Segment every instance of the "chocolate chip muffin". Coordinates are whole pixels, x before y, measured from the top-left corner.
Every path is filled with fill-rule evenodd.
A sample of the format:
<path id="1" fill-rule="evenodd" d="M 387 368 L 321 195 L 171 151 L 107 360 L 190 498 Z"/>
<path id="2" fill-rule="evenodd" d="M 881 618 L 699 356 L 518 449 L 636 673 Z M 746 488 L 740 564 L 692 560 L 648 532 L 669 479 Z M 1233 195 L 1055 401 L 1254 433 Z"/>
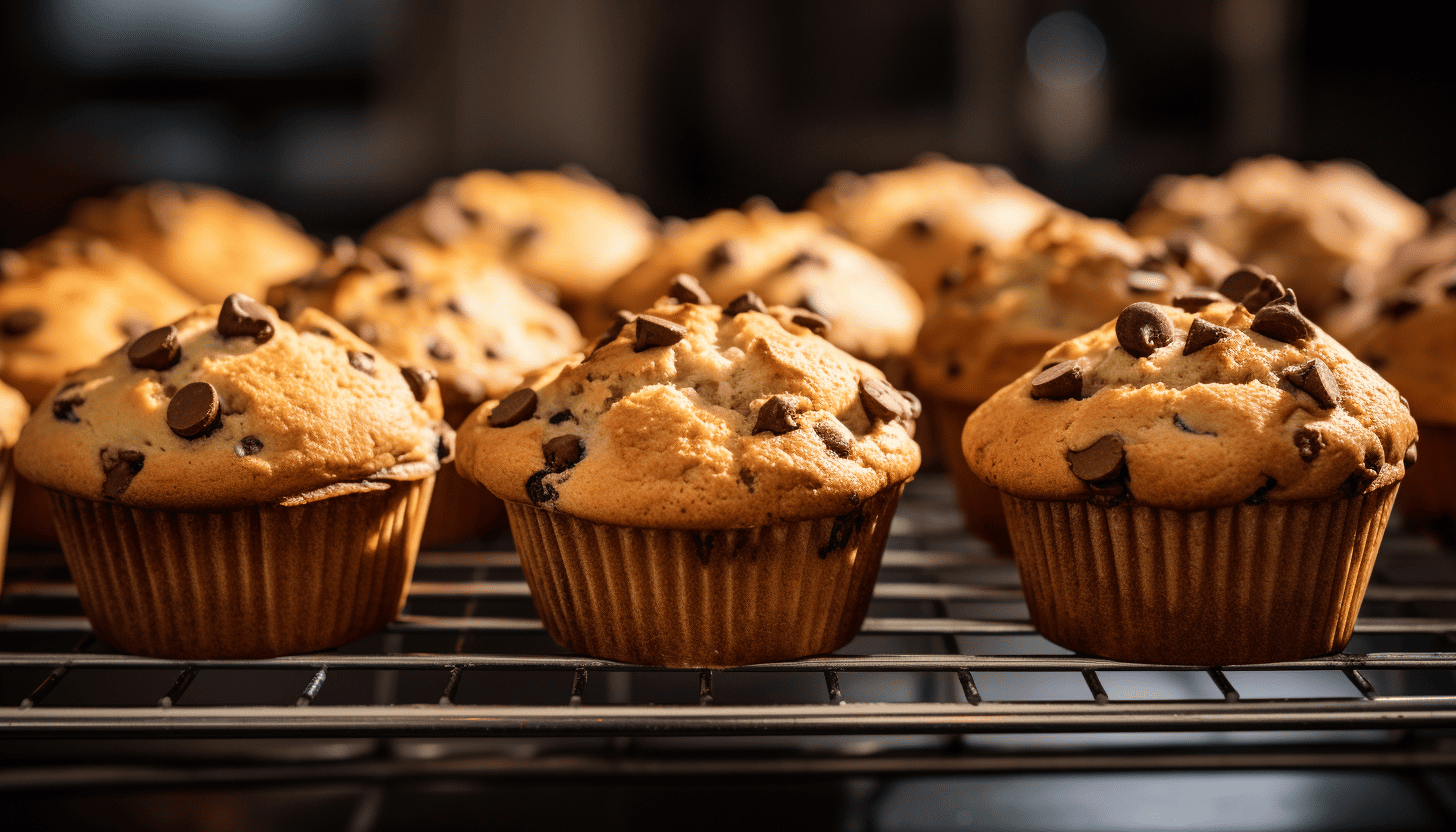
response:
<path id="1" fill-rule="evenodd" d="M 3 573 L 11 520 L 11 513 L 16 483 L 16 479 L 11 461 L 12 451 L 21 429 L 29 414 L 29 407 L 24 398 L 12 388 L 0 382 L 0 585 L 3 585 Z"/>
<path id="2" fill-rule="evenodd" d="M 1193 308 L 1219 296 L 1211 289 L 1238 264 L 1207 242 L 1185 235 L 1165 241 L 1132 239 L 1115 223 L 1060 210 L 1027 237 L 1020 248 L 1003 258 L 980 252 L 969 256 L 950 272 L 922 330 L 911 364 L 915 390 L 925 398 L 930 430 L 939 440 L 968 529 L 1002 553 L 1011 549 L 997 496 L 972 476 L 960 451 L 959 439 L 966 417 L 983 401 L 1035 365 L 1049 348 L 1098 326 L 1133 301 L 1174 303 Z"/>
<path id="3" fill-rule="evenodd" d="M 655 241 L 657 221 L 637 199 L 623 195 L 576 167 L 567 167 L 563 172 L 527 171 L 511 174 L 483 169 L 436 182 L 426 197 L 405 207 L 381 221 L 365 236 L 365 244 L 396 260 L 410 257 L 412 251 L 446 248 L 484 248 L 556 294 L 561 306 L 580 320 L 591 314 L 605 289 L 644 258 Z"/>
<path id="4" fill-rule="evenodd" d="M 805 207 L 821 215 L 851 240 L 896 265 L 928 305 L 935 305 L 942 277 L 972 250 L 998 257 L 1014 253 L 1027 233 L 1044 222 L 1048 214 L 1060 209 L 1053 201 L 1022 185 L 1001 168 L 960 164 L 938 156 L 926 156 L 907 168 L 862 176 L 844 171 L 833 176 L 826 185 L 810 197 Z"/>
<path id="5" fill-rule="evenodd" d="M 399 369 L 335 321 L 309 309 L 290 325 L 247 296 L 235 295 L 146 334 L 92 366 L 68 375 L 41 403 L 16 444 L 15 463 L 21 474 L 50 490 L 62 546 L 86 613 L 99 637 L 128 652 L 177 658 L 253 658 L 325 649 L 359 638 L 391 621 L 404 599 L 435 472 L 449 454 L 453 433 L 442 421 L 437 385 L 412 368 Z"/>
<path id="6" fill-rule="evenodd" d="M 797 319 L 799 310 L 766 306 L 751 294 L 725 306 L 666 298 L 642 314 L 626 316 L 591 352 L 545 371 L 498 403 L 481 408 L 461 427 L 460 468 L 506 502 L 515 539 L 539 613 L 553 639 L 576 652 L 640 664 L 722 668 L 833 651 L 850 640 L 863 619 L 898 496 L 920 460 L 909 427 L 919 405 L 890 386 L 878 370 L 845 354 Z"/>
<path id="7" fill-rule="evenodd" d="M 235 291 L 262 297 L 270 286 L 306 273 L 316 266 L 323 255 L 317 242 L 302 231 L 295 220 L 258 203 L 216 187 L 159 181 L 119 191 L 110 197 L 80 200 L 73 208 L 67 226 L 105 238 L 115 246 L 141 258 L 178 287 L 203 302 L 216 304 Z"/>
<path id="8" fill-rule="evenodd" d="M 1215 302 L 1192 311 L 1146 302 L 1131 303 L 1113 322 L 1049 350 L 1042 361 L 973 412 L 964 429 L 963 450 L 974 474 L 1001 492 L 1032 620 L 1046 638 L 1069 649 L 1127 661 L 1204 665 L 1231 665 L 1302 659 L 1340 649 L 1348 642 L 1391 506 L 1416 440 L 1416 425 L 1398 392 L 1301 314 L 1291 289 L 1271 301 Z"/>
<path id="9" fill-rule="evenodd" d="M 824 333 L 831 343 L 858 358 L 874 363 L 898 381 L 903 381 L 903 361 L 910 352 L 923 317 L 923 306 L 911 287 L 886 263 L 830 231 L 822 218 L 808 212 L 782 213 L 765 200 L 754 200 L 739 210 L 719 210 L 704 218 L 671 227 L 645 261 L 606 292 L 604 310 L 642 311 L 671 289 L 676 276 L 687 273 L 698 281 L 711 303 L 726 304 L 750 290 L 771 305 L 797 306 L 823 318 L 828 323 Z"/>
<path id="10" fill-rule="evenodd" d="M 332 275 L 317 274 L 271 289 L 267 301 L 292 322 L 305 308 L 316 308 L 341 321 L 386 358 L 402 366 L 414 367 L 419 376 L 438 379 L 446 421 L 456 427 L 486 399 L 501 399 L 519 386 L 525 374 L 572 354 L 581 346 L 581 336 L 569 315 L 533 294 L 509 269 L 475 251 L 461 249 L 417 261 L 417 270 L 397 270 L 369 257 Z M 453 543 L 488 532 L 505 524 L 504 507 L 488 491 L 458 476 L 453 464 L 446 464 L 438 476 L 424 535 L 425 546 Z"/>
<path id="11" fill-rule="evenodd" d="M 1297 163 L 1284 158 L 1269 156 L 1241 161 L 1221 176 L 1166 176 L 1157 181 L 1127 226 L 1136 235 L 1163 236 L 1181 228 L 1195 231 L 1241 260 L 1271 271 L 1299 294 L 1302 307 L 1318 324 L 1338 324 L 1337 332 L 1345 329 L 1343 307 L 1382 292 L 1374 275 L 1400 245 L 1420 234 L 1426 224 L 1426 214 L 1419 206 L 1354 162 Z"/>

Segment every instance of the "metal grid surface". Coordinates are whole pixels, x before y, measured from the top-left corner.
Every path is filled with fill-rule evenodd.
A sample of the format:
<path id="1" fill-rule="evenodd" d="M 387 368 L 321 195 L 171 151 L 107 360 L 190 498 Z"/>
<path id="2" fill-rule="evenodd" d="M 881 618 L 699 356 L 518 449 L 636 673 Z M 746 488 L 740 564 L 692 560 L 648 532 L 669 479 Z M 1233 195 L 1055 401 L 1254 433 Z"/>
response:
<path id="1" fill-rule="evenodd" d="M 1349 652 L 1311 660 L 1241 668 L 1158 668 L 1069 654 L 1040 639 L 1028 623 L 1013 566 L 961 532 L 945 479 L 928 475 L 912 483 L 896 519 L 875 600 L 861 636 L 838 655 L 714 672 L 653 670 L 561 654 L 535 619 L 514 553 L 507 551 L 426 553 L 421 559 L 405 615 L 386 632 L 334 652 L 261 661 L 173 661 L 119 655 L 89 636 L 72 588 L 60 570 L 31 564 L 35 556 L 13 556 L 0 615 L 0 689 L 12 696 L 0 705 L 0 736 L 120 738 L 266 736 L 562 737 L 806 735 L 953 735 L 1138 732 L 1300 731 L 1308 742 L 1353 740 L 1349 753 L 1374 765 L 1456 760 L 1430 729 L 1456 726 L 1456 652 L 1450 652 L 1456 625 L 1456 560 L 1434 543 L 1393 530 L 1387 537 Z M 1377 729 L 1384 745 L 1366 743 L 1368 733 L 1331 736 L 1315 732 Z M 1323 755 L 1285 750 L 1306 764 L 1319 765 Z M 1374 763 L 1370 754 L 1406 754 Z"/>

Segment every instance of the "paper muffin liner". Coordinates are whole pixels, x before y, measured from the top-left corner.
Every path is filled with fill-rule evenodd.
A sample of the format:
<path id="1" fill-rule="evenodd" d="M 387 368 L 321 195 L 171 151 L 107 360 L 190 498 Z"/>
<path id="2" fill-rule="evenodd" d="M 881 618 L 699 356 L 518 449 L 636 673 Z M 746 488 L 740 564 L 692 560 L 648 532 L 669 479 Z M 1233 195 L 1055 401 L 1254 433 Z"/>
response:
<path id="1" fill-rule="evenodd" d="M 924 406 L 940 443 L 940 453 L 953 484 L 966 529 L 989 544 L 994 551 L 1005 554 L 1011 554 L 1012 546 L 998 491 L 984 484 L 969 468 L 962 447 L 961 438 L 965 422 L 980 403 L 966 404 L 933 398 L 926 401 Z"/>
<path id="2" fill-rule="evenodd" d="M 1264 663 L 1309 658 L 1339 650 L 1348 644 L 1399 483 L 1358 497 L 1186 511 L 1138 506 L 1101 507 L 1089 502 L 1035 501 L 1002 495 L 1033 626 L 1049 641 L 1074 651 L 1130 662 L 1211 666 Z"/>
<path id="3" fill-rule="evenodd" d="M 50 502 L 47 490 L 22 477 L 18 477 L 15 489 L 13 522 L 11 536 L 18 541 L 54 547 L 59 541 L 52 515 Z"/>
<path id="4" fill-rule="evenodd" d="M 903 482 L 865 499 L 856 511 L 840 516 L 738 529 L 696 531 L 629 527 L 590 522 L 566 514 L 508 501 L 506 507 L 533 601 L 550 637 L 575 653 L 636 664 L 671 667 L 722 668 L 828 653 L 850 642 L 864 620 Z"/>
<path id="5" fill-rule="evenodd" d="M 1419 424 L 1418 463 L 1408 468 L 1404 479 L 1398 504 L 1402 518 L 1417 527 L 1443 527 L 1448 533 L 1456 530 L 1456 472 L 1456 428 L 1440 425 Z"/>
<path id="6" fill-rule="evenodd" d="M 85 613 L 99 638 L 128 653 L 175 659 L 267 658 L 341 646 L 383 627 L 399 613 L 408 589 L 434 479 L 390 483 L 386 490 L 348 494 L 292 507 L 265 505 L 215 512 L 178 512 L 138 508 L 50 493 L 61 544 Z"/>
<path id="7" fill-rule="evenodd" d="M 0 588 L 3 588 L 3 577 L 8 547 L 8 539 L 12 516 L 12 511 L 17 479 L 11 460 L 13 449 L 6 448 L 0 451 Z"/>
<path id="8" fill-rule="evenodd" d="M 443 546 L 484 536 L 505 526 L 506 520 L 504 504 L 484 487 L 461 476 L 452 462 L 442 465 L 437 475 L 422 538 L 422 545 L 426 547 Z"/>

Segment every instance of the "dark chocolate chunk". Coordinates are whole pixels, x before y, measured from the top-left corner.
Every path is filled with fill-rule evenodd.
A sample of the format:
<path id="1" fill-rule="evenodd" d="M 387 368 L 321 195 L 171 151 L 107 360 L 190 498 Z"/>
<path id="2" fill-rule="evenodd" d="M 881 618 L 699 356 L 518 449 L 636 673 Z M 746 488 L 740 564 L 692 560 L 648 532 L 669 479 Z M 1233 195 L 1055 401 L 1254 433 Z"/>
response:
<path id="1" fill-rule="evenodd" d="M 574 466 L 584 455 L 585 447 L 581 438 L 575 435 L 568 434 L 553 438 L 543 444 L 543 456 L 549 469 L 553 472 L 558 472 L 566 470 Z"/>
<path id="2" fill-rule="evenodd" d="M 433 358 L 440 361 L 450 361 L 454 359 L 456 354 L 454 347 L 449 344 L 446 340 L 438 336 L 432 336 L 428 349 L 428 354 Z"/>
<path id="3" fill-rule="evenodd" d="M 209 431 L 218 420 L 221 407 L 220 398 L 215 388 L 208 382 L 192 382 L 181 388 L 172 399 L 167 410 L 167 423 L 174 433 L 185 438 L 195 438 Z"/>
<path id="4" fill-rule="evenodd" d="M 131 344 L 127 352 L 130 363 L 137 368 L 157 370 L 164 370 L 175 365 L 180 358 L 181 349 L 176 328 L 169 325 L 146 333 Z"/>
<path id="5" fill-rule="evenodd" d="M 1407 291 L 1398 294 L 1382 306 L 1380 313 L 1393 319 L 1400 319 L 1419 309 L 1422 304 L 1421 297 L 1411 292 Z"/>
<path id="6" fill-rule="evenodd" d="M 438 378 L 434 370 L 411 367 L 402 367 L 401 372 L 416 401 L 423 402 L 427 398 L 430 384 Z"/>
<path id="7" fill-rule="evenodd" d="M 952 268 L 943 273 L 939 282 L 939 288 L 941 292 L 949 291 L 965 282 L 966 278 L 965 274 L 961 269 Z"/>
<path id="8" fill-rule="evenodd" d="M 613 322 L 597 341 L 594 352 L 611 343 L 619 336 L 626 324 L 630 323 L 636 319 L 636 314 L 626 310 L 618 310 L 615 314 Z"/>
<path id="9" fill-rule="evenodd" d="M 1404 452 L 1403 461 L 1404 466 L 1408 469 L 1416 465 L 1418 457 L 1417 450 L 1417 443 L 1413 441 Z"/>
<path id="10" fill-rule="evenodd" d="M 1225 300 L 1219 293 L 1204 289 L 1195 289 L 1175 295 L 1170 304 L 1187 312 L 1196 312 L 1213 303 Z"/>
<path id="11" fill-rule="evenodd" d="M 38 328 L 45 321 L 45 314 L 40 308 L 31 306 L 13 310 L 0 317 L 0 330 L 6 337 L 19 337 L 27 334 Z"/>
<path id="12" fill-rule="evenodd" d="M 1175 413 L 1173 417 L 1173 424 L 1181 431 L 1195 435 L 1218 436 L 1215 431 L 1207 430 L 1199 430 L 1189 425 L 1180 415 Z"/>
<path id="13" fill-rule="evenodd" d="M 81 406 L 86 400 L 76 392 L 79 385 L 73 384 L 59 390 L 53 402 L 52 409 L 53 417 L 58 420 L 73 423 L 80 423 L 80 418 L 75 412 L 75 408 Z"/>
<path id="14" fill-rule="evenodd" d="M 455 456 L 455 445 L 456 433 L 441 422 L 437 426 L 437 434 L 436 453 L 437 461 L 443 464 L 453 461 Z"/>
<path id="15" fill-rule="evenodd" d="M 823 316 L 807 310 L 796 310 L 791 319 L 793 323 L 806 328 L 817 335 L 824 336 L 830 330 L 831 324 L 829 320 Z"/>
<path id="16" fill-rule="evenodd" d="M 1295 387 L 1303 391 L 1313 398 L 1321 409 L 1331 409 L 1340 403 L 1343 395 L 1338 382 L 1328 365 L 1320 359 L 1314 358 L 1300 365 L 1287 368 L 1282 372 L 1282 377 Z"/>
<path id="17" fill-rule="evenodd" d="M 348 362 L 355 369 L 369 375 L 374 376 L 375 356 L 369 353 L 349 349 L 346 353 Z"/>
<path id="18" fill-rule="evenodd" d="M 101 451 L 101 464 L 105 477 L 102 488 L 103 495 L 110 499 L 117 499 L 128 489 L 131 483 L 144 466 L 145 457 L 142 452 L 130 449 L 114 449 L 108 448 Z"/>
<path id="19" fill-rule="evenodd" d="M 1170 237 L 1165 240 L 1164 243 L 1168 255 L 1181 267 L 1186 267 L 1191 256 L 1191 252 L 1189 243 L 1184 237 Z"/>
<path id="20" fill-rule="evenodd" d="M 1131 272 L 1127 278 L 1128 287 L 1131 291 L 1141 293 L 1154 293 L 1163 291 L 1169 286 L 1168 276 L 1156 271 L 1140 269 Z"/>
<path id="21" fill-rule="evenodd" d="M 814 423 L 813 430 L 829 451 L 841 458 L 849 457 L 853 448 L 854 438 L 851 432 L 832 416 Z"/>
<path id="22" fill-rule="evenodd" d="M 242 457 L 255 455 L 261 452 L 264 446 L 261 439 L 252 435 L 242 437 L 242 439 L 235 445 L 235 452 L 237 456 Z"/>
<path id="23" fill-rule="evenodd" d="M 1120 345 L 1129 353 L 1138 358 L 1146 357 L 1172 340 L 1174 329 L 1171 319 L 1156 305 L 1148 302 L 1139 302 L 1130 305 L 1119 315 L 1116 325 L 1116 335 Z"/>
<path id="24" fill-rule="evenodd" d="M 1118 435 L 1110 434 L 1099 439 L 1088 448 L 1078 451 L 1069 451 L 1067 457 L 1073 474 L 1085 482 L 1100 482 L 1120 478 L 1125 470 L 1125 454 L 1123 441 Z"/>
<path id="25" fill-rule="evenodd" d="M 1219 284 L 1218 291 L 1227 298 L 1236 302 L 1241 302 L 1245 296 L 1259 287 L 1262 281 L 1268 278 L 1267 273 L 1255 266 L 1245 265 L 1224 278 Z"/>
<path id="26" fill-rule="evenodd" d="M 535 504 L 545 504 L 555 501 L 559 495 L 556 489 L 550 484 L 544 482 L 544 478 L 554 472 L 544 469 L 533 474 L 526 480 L 525 489 L 528 498 Z"/>
<path id="27" fill-rule="evenodd" d="M 490 360 L 499 360 L 501 357 L 500 351 L 491 346 L 487 346 L 484 350 L 483 353 L 486 358 Z"/>
<path id="28" fill-rule="evenodd" d="M 1283 305 L 1298 308 L 1298 301 L 1295 291 L 1291 288 L 1285 288 L 1281 296 L 1269 301 L 1267 305 Z"/>
<path id="29" fill-rule="evenodd" d="M 684 326 L 662 318 L 650 315 L 639 315 L 634 322 L 635 328 L 634 351 L 641 352 L 652 348 L 670 346 L 679 342 L 685 337 L 687 330 Z"/>
<path id="30" fill-rule="evenodd" d="M 1083 388 L 1083 375 L 1081 366 L 1073 359 L 1055 364 L 1039 373 L 1032 379 L 1030 394 L 1033 399 L 1062 400 L 1080 398 Z"/>
<path id="31" fill-rule="evenodd" d="M 1264 336 L 1284 343 L 1296 344 L 1314 336 L 1314 327 L 1299 311 L 1295 306 L 1279 303 L 1266 305 L 1258 311 L 1251 325 L 1251 330 Z"/>
<path id="32" fill-rule="evenodd" d="M 1266 306 L 1284 297 L 1287 291 L 1274 277 L 1264 277 L 1259 284 L 1242 298 L 1240 302 L 1250 313 L 1256 313 L 1260 311 Z"/>
<path id="33" fill-rule="evenodd" d="M 795 399 L 787 395 L 777 394 L 770 397 L 760 406 L 753 433 L 769 432 L 780 435 L 797 430 L 800 426 L 797 417 L 797 404 Z"/>
<path id="34" fill-rule="evenodd" d="M 547 421 L 551 424 L 559 424 L 568 420 L 575 421 L 574 415 L 570 409 L 564 409 L 552 415 Z"/>
<path id="35" fill-rule="evenodd" d="M 705 255 L 703 265 L 705 271 L 711 274 L 731 264 L 734 259 L 731 244 L 727 241 L 722 241 L 711 248 Z"/>
<path id="36" fill-rule="evenodd" d="M 1245 503 L 1249 505 L 1261 505 L 1267 502 L 1267 496 L 1270 491 L 1278 485 L 1276 478 L 1266 476 L 1266 481 L 1253 492 L 1249 497 L 1245 499 Z"/>
<path id="37" fill-rule="evenodd" d="M 932 236 L 935 232 L 935 228 L 934 224 L 930 219 L 922 217 L 917 217 L 905 222 L 905 230 L 913 237 L 920 239 L 926 239 Z"/>
<path id="38" fill-rule="evenodd" d="M 701 305 L 711 304 L 711 299 L 697 279 L 688 274 L 680 274 L 673 281 L 666 295 L 680 302 Z"/>
<path id="39" fill-rule="evenodd" d="M 749 291 L 732 300 L 723 310 L 728 316 L 735 316 L 749 311 L 760 312 L 766 312 L 767 308 L 760 297 L 754 291 Z"/>
<path id="40" fill-rule="evenodd" d="M 386 297 L 390 300 L 400 302 L 422 297 L 428 293 L 425 287 L 409 279 L 405 279 L 399 286 L 387 293 Z"/>
<path id="41" fill-rule="evenodd" d="M 1301 459 L 1305 462 L 1313 462 L 1319 455 L 1325 444 L 1322 434 L 1316 429 L 1306 426 L 1302 426 L 1293 433 L 1292 441 Z"/>
<path id="42" fill-rule="evenodd" d="M 1200 318 L 1193 321 L 1185 341 L 1184 356 L 1192 355 L 1207 347 L 1219 342 L 1233 335 L 1233 331 Z"/>
<path id="43" fill-rule="evenodd" d="M 273 337 L 275 331 L 272 320 L 272 315 L 264 305 L 241 293 L 235 293 L 228 296 L 223 302 L 219 316 L 217 327 L 219 333 L 225 338 L 251 336 L 259 344 L 265 343 Z"/>
<path id="44" fill-rule="evenodd" d="M 1380 452 L 1373 449 L 1366 453 L 1361 467 L 1353 472 L 1342 484 L 1340 490 L 1345 497 L 1354 497 L 1366 491 L 1370 485 L 1379 475 L 1384 466 L 1384 461 Z"/>
<path id="45" fill-rule="evenodd" d="M 910 416 L 911 407 L 896 389 L 885 380 L 877 378 L 867 378 L 860 381 L 859 387 L 860 399 L 866 413 L 872 421 L 889 421 Z"/>
<path id="46" fill-rule="evenodd" d="M 518 424 L 534 415 L 538 401 L 536 391 L 530 388 L 522 388 L 512 393 L 497 404 L 487 416 L 487 422 L 491 427 L 504 428 Z"/>
<path id="47" fill-rule="evenodd" d="M 450 312 L 458 316 L 466 317 L 466 313 L 463 308 L 458 299 L 452 297 L 446 300 L 444 306 Z"/>
<path id="48" fill-rule="evenodd" d="M 140 337 L 155 329 L 151 321 L 137 317 L 129 317 L 118 322 L 118 328 L 129 341 Z"/>

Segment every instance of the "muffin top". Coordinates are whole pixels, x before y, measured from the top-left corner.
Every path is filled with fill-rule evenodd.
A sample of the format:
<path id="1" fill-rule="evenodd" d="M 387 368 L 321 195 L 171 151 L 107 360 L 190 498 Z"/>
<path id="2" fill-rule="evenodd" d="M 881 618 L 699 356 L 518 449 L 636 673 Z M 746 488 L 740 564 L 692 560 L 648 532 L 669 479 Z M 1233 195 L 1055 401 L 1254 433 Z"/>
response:
<path id="1" fill-rule="evenodd" d="M 1187 235 L 1166 240 L 1135 240 L 1112 221 L 1090 219 L 1070 211 L 1059 211 L 1029 234 L 1018 251 L 998 259 L 986 253 L 969 256 L 947 274 L 940 301 L 932 306 L 911 361 L 916 388 L 929 395 L 966 404 L 979 403 L 1032 367 L 1047 349 L 1094 328 L 1134 301 L 1190 304 L 1207 303 L 1220 279 L 1238 267 L 1236 261 L 1208 243 Z"/>
<path id="2" fill-rule="evenodd" d="M 235 294 L 221 304 L 201 308 L 70 375 L 40 405 L 22 433 L 15 457 L 18 472 L 40 485 L 79 497 L 168 510 L 215 510 L 270 503 L 293 505 L 348 493 L 386 488 L 385 480 L 412 480 L 429 476 L 449 454 L 453 433 L 442 423 L 438 389 L 427 371 L 398 368 L 331 318 L 315 310 L 304 310 L 293 325 L 280 321 L 265 305 Z"/>
<path id="3" fill-rule="evenodd" d="M 1421 424 L 1456 425 L 1456 314 L 1456 258 L 1442 265 L 1423 271 L 1383 304 L 1378 314 L 1370 324 L 1345 340 L 1353 353 L 1379 372 L 1408 398 L 1411 411 Z"/>
<path id="4" fill-rule="evenodd" d="M 795 320 L 803 310 L 765 306 L 751 294 L 723 306 L 666 300 L 622 323 L 589 355 L 572 358 L 542 373 L 502 401 L 476 410 L 461 428 L 459 469 L 504 500 L 559 510 L 589 521 L 638 527 L 700 529 L 731 528 L 841 515 L 886 487 L 908 480 L 918 467 L 920 454 L 911 434 L 919 403 L 892 388 L 876 368 L 849 356 Z"/>
<path id="5" fill-rule="evenodd" d="M 485 247 L 522 272 L 553 287 L 567 307 L 597 299 L 603 290 L 646 256 L 656 236 L 656 220 L 637 200 L 623 195 L 574 167 L 567 172 L 527 171 L 511 174 L 484 169 L 434 183 L 428 195 L 385 218 L 366 234 L 365 245 L 387 253 L 418 247 Z"/>
<path id="6" fill-rule="evenodd" d="M 823 218 L 808 212 L 781 213 L 766 201 L 752 201 L 741 210 L 721 209 L 706 217 L 669 228 L 650 256 L 607 291 L 602 310 L 642 311 L 669 290 L 675 277 L 685 273 L 697 279 L 713 303 L 724 304 L 748 291 L 755 291 L 766 303 L 802 307 L 822 316 L 831 323 L 826 335 L 831 343 L 859 358 L 874 361 L 910 353 L 923 318 L 923 305 L 913 289 L 885 262 L 829 230 Z"/>
<path id="7" fill-rule="evenodd" d="M 19 436 L 22 427 L 30 413 L 29 405 L 20 393 L 7 385 L 0 383 L 0 450 L 7 450 L 13 447 Z"/>
<path id="8" fill-rule="evenodd" d="M 1143 302 L 1130 305 L 1112 322 L 1051 349 L 1040 364 L 997 393 L 969 417 L 961 439 L 971 471 L 992 486 L 1022 499 L 1119 501 L 1180 510 L 1198 510 L 1247 503 L 1351 497 L 1397 483 L 1415 456 L 1416 425 L 1398 391 L 1299 313 L 1293 292 L 1267 303 L 1214 302 L 1195 312 Z"/>
<path id="9" fill-rule="evenodd" d="M 1322 323 L 1340 305 L 1379 291 L 1374 274 L 1399 246 L 1419 234 L 1427 224 L 1426 211 L 1362 167 L 1352 162 L 1298 163 L 1278 156 L 1242 160 L 1221 176 L 1166 176 L 1159 179 L 1127 226 L 1137 235 L 1163 236 L 1177 229 L 1192 229 L 1243 261 L 1255 264 L 1275 274 L 1298 293 L 1306 312 Z"/>
<path id="10" fill-rule="evenodd" d="M 112 246 L 108 241 L 62 230 L 39 239 L 21 250 L 0 252 L 4 278 L 0 282 L 0 379 L 19 390 L 32 404 L 40 402 L 63 375 L 94 362 L 126 342 L 192 309 L 197 302 L 161 277 L 143 261 Z"/>
<path id="11" fill-rule="evenodd" d="M 1002 168 L 972 166 L 933 156 L 923 158 L 911 167 L 861 176 L 846 172 L 836 174 L 806 202 L 806 208 L 820 214 L 854 242 L 901 267 L 904 276 L 928 303 L 936 298 L 942 275 L 968 252 L 979 247 L 999 258 L 1015 251 L 1027 233 L 1042 223 L 1058 206 L 1050 200 L 1018 182 Z"/>
<path id="12" fill-rule="evenodd" d="M 414 260 L 408 269 L 396 270 L 368 256 L 331 274 L 318 273 L 271 289 L 267 301 L 292 322 L 304 308 L 315 307 L 342 322 L 386 358 L 401 365 L 426 369 L 438 375 L 447 421 L 457 425 L 484 400 L 503 397 L 521 384 L 524 374 L 565 357 L 581 347 L 581 337 L 571 316 L 529 291 L 511 270 L 477 250 L 463 249 Z"/>

